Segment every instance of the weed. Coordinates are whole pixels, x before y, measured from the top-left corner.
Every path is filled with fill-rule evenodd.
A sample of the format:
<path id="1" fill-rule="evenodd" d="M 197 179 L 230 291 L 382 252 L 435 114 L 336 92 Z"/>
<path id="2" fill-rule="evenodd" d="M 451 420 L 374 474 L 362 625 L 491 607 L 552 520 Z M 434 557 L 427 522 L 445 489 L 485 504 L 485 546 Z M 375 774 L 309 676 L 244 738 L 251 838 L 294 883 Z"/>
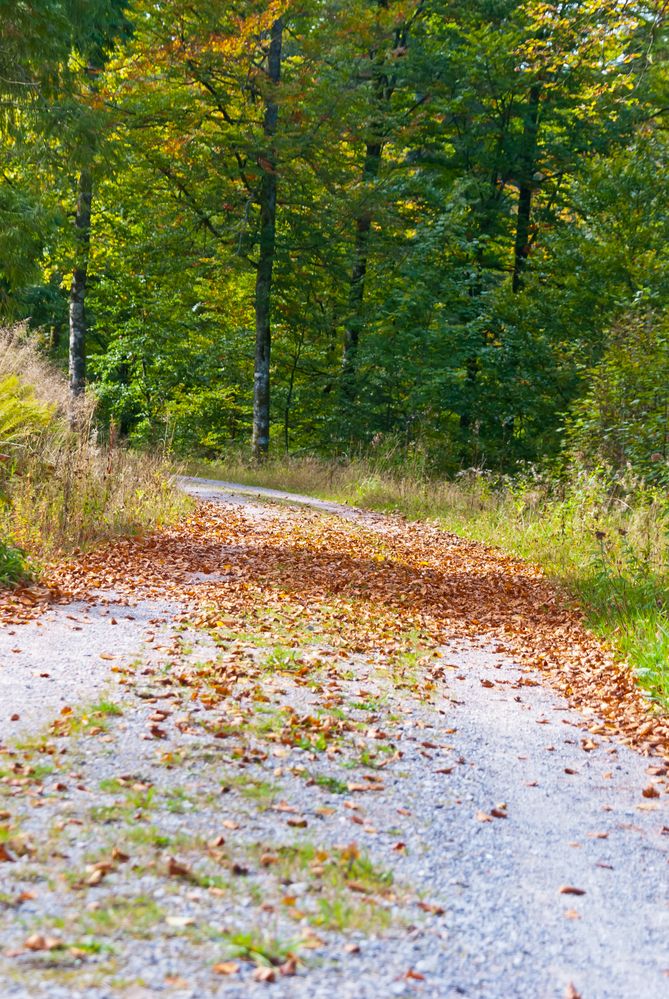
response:
<path id="1" fill-rule="evenodd" d="M 335 778 L 324 775 L 318 775 L 313 778 L 315 784 L 335 794 L 344 794 L 348 792 L 347 784 Z"/>
<path id="2" fill-rule="evenodd" d="M 101 701 L 91 706 L 90 710 L 94 715 L 107 716 L 122 716 L 123 714 L 121 707 L 113 702 L 105 700 L 101 700 Z"/>
<path id="3" fill-rule="evenodd" d="M 264 966 L 273 966 L 281 964 L 296 951 L 299 944 L 295 941 L 284 941 L 279 938 L 268 936 L 259 931 L 230 934 L 227 938 L 228 951 L 230 956 L 240 958 Z"/>

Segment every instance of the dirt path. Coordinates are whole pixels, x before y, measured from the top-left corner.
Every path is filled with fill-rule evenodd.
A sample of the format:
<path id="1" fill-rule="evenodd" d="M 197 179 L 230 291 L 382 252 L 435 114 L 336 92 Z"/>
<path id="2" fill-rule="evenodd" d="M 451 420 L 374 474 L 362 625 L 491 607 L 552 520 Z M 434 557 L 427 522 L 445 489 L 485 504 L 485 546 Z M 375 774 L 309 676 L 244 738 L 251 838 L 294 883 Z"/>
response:
<path id="1" fill-rule="evenodd" d="M 631 750 L 618 740 L 609 710 L 608 661 L 555 605 L 532 570 L 440 533 L 345 509 L 346 521 L 332 503 L 319 510 L 273 505 L 200 481 L 186 487 L 208 502 L 187 525 L 147 541 L 120 543 L 69 566 L 53 583 L 60 594 L 90 599 L 56 607 L 26 623 L 8 604 L 0 644 L 0 742 L 0 997 L 171 997 L 250 996 L 373 998 L 390 996 L 647 999 L 669 995 L 665 766 L 661 759 Z M 663 730 L 618 680 L 624 734 L 647 754 L 661 746 Z M 578 713 L 545 680 L 561 687 L 553 659 L 560 656 Z M 53 712 L 57 722 L 38 733 L 34 712 Z"/>

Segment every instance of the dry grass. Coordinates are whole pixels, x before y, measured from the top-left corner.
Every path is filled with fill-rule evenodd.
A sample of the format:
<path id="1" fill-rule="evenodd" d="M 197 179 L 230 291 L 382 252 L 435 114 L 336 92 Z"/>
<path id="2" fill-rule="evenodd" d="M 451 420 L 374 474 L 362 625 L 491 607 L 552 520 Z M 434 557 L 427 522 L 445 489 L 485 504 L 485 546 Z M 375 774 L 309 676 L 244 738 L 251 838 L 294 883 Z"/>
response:
<path id="1" fill-rule="evenodd" d="M 18 443 L 5 446 L 11 460 L 4 463 L 0 480 L 0 536 L 7 545 L 20 547 L 38 561 L 68 553 L 114 535 L 141 532 L 173 519 L 184 509 L 188 502 L 173 486 L 169 467 L 163 458 L 134 453 L 99 440 L 94 421 L 94 402 L 92 398 L 83 399 L 77 413 L 78 433 L 72 432 L 67 424 L 68 396 L 66 380 L 26 341 L 21 329 L 0 332 L 0 378 L 15 374 L 31 390 L 26 402 L 26 417 L 36 402 L 43 407 L 49 417 L 42 429 L 33 429 Z"/>

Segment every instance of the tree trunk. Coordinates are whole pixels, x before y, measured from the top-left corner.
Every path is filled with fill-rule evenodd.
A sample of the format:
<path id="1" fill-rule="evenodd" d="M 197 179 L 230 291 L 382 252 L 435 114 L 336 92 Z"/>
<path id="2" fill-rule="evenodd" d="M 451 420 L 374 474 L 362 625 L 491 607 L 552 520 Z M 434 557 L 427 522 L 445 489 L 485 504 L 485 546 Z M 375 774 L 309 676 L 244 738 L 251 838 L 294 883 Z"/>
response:
<path id="1" fill-rule="evenodd" d="M 75 221 L 75 258 L 69 298 L 69 362 L 70 420 L 73 427 L 76 423 L 76 403 L 85 390 L 86 358 L 86 337 L 87 329 L 85 304 L 90 246 L 91 217 L 93 189 L 92 174 L 91 169 L 86 167 L 81 170 L 78 185 L 78 194 Z"/>
<path id="2" fill-rule="evenodd" d="M 367 271 L 372 214 L 370 206 L 364 206 L 356 221 L 356 231 L 353 264 L 349 286 L 348 307 L 349 316 L 344 332 L 344 343 L 342 371 L 344 394 L 350 397 L 354 394 L 353 385 L 362 321 L 362 311 L 365 282 Z M 379 175 L 381 163 L 382 146 L 380 141 L 375 141 L 366 145 L 365 157 L 363 169 L 363 181 L 366 186 L 370 185 Z"/>
<path id="3" fill-rule="evenodd" d="M 258 162 L 263 172 L 259 195 L 260 217 L 259 256 L 255 293 L 256 340 L 255 350 L 252 451 L 255 460 L 260 463 L 266 459 L 269 446 L 270 418 L 271 296 L 276 237 L 276 201 L 277 197 L 276 152 L 273 142 L 278 122 L 278 106 L 275 89 L 280 80 L 283 23 L 280 18 L 271 26 L 267 73 L 272 88 L 265 102 L 264 133 L 269 145 L 264 154 L 258 157 Z"/>
<path id="4" fill-rule="evenodd" d="M 342 364 L 342 389 L 344 398 L 349 402 L 354 399 L 357 354 L 362 328 L 365 285 L 367 275 L 372 215 L 371 206 L 365 204 L 357 218 L 353 262 L 349 284 L 348 307 L 348 318 L 345 324 Z M 368 189 L 379 176 L 386 128 L 385 116 L 396 87 L 395 75 L 388 75 L 385 54 L 370 52 L 370 58 L 377 62 L 373 70 L 374 99 L 376 104 L 375 117 L 371 124 L 371 138 L 366 144 L 362 176 L 363 186 Z M 406 53 L 409 37 L 409 26 L 406 22 L 395 29 L 395 52 Z M 379 10 L 388 10 L 389 0 L 375 0 Z"/>
<path id="5" fill-rule="evenodd" d="M 512 288 L 515 294 L 522 289 L 523 275 L 530 248 L 529 242 L 533 193 L 536 182 L 534 178 L 536 163 L 541 88 L 539 84 L 534 84 L 530 90 L 522 142 L 519 183 L 519 191 L 514 252 L 514 266 L 512 282 Z"/>

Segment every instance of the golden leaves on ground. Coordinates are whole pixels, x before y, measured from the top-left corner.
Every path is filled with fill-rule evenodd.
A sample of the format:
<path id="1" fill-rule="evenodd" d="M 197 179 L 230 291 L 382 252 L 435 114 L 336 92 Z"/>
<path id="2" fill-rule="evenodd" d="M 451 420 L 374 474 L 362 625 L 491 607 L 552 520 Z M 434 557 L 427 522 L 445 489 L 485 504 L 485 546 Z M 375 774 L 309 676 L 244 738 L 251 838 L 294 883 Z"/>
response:
<path id="1" fill-rule="evenodd" d="M 310 511 L 266 507 L 258 514 L 201 503 L 194 514 L 175 526 L 142 538 L 121 539 L 48 569 L 45 585 L 2 595 L 0 617 L 8 624 L 38 616 L 47 604 L 77 598 L 90 599 L 95 588 L 112 589 L 129 598 L 154 597 L 171 598 L 186 604 L 193 622 L 222 633 L 241 632 L 250 624 L 271 634 L 276 622 L 289 638 L 310 631 L 325 637 L 337 654 L 397 655 L 404 651 L 408 634 L 418 635 L 433 648 L 456 636 L 487 642 L 525 667 L 541 669 L 571 702 L 593 718 L 592 734 L 618 734 L 644 752 L 669 755 L 669 722 L 651 706 L 635 682 L 631 671 L 614 659 L 583 626 L 580 614 L 568 606 L 537 568 L 494 549 L 461 539 L 427 524 L 408 524 L 394 518 L 376 519 L 368 527 Z M 444 675 L 441 665 L 426 666 L 421 680 L 424 694 Z M 275 664 L 298 679 L 309 664 L 296 661 Z M 581 748 L 594 751 L 597 741 L 587 738 Z M 408 685 L 407 677 L 394 676 L 399 687 Z M 518 687 L 535 683 L 531 677 L 522 677 Z M 158 725 L 150 734 L 154 739 L 163 737 Z"/>

